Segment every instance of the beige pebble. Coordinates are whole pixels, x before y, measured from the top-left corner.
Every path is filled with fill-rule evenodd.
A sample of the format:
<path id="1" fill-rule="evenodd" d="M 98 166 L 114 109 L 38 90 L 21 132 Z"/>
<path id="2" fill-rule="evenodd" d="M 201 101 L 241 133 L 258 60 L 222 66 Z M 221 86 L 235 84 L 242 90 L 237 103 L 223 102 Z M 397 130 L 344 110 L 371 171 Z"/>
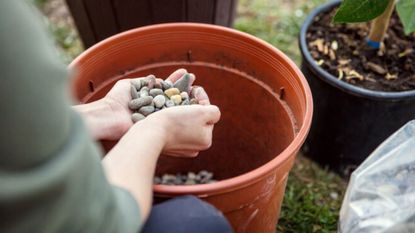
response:
<path id="1" fill-rule="evenodd" d="M 182 97 L 179 95 L 174 95 L 169 98 L 176 104 L 174 105 L 179 105 L 182 101 Z"/>
<path id="2" fill-rule="evenodd" d="M 175 95 L 179 95 L 180 94 L 180 90 L 176 88 L 171 88 L 167 90 L 164 92 L 169 98 L 170 98 Z"/>
<path id="3" fill-rule="evenodd" d="M 180 95 L 181 96 L 183 100 L 188 99 L 189 99 L 189 94 L 186 92 L 181 92 Z"/>

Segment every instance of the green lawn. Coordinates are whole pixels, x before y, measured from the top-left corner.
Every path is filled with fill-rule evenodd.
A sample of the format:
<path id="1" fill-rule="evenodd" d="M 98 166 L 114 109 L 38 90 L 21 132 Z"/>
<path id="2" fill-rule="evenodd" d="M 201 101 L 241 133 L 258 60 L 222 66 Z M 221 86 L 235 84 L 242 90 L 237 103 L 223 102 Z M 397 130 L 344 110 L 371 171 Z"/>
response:
<path id="1" fill-rule="evenodd" d="M 346 186 L 346 182 L 334 174 L 329 172 L 302 156 L 299 156 L 295 165 L 290 175 L 282 208 L 280 220 L 277 228 L 278 232 L 306 233 L 311 232 L 336 232 L 338 215 L 342 199 Z M 236 29 L 252 34 L 267 41 L 284 52 L 299 65 L 301 59 L 297 44 L 297 35 L 304 19 L 310 10 L 327 1 L 321 0 L 239 0 L 238 15 L 235 24 Z M 63 0 L 35 0 L 41 9 L 50 20 L 50 28 L 61 51 L 64 62 L 69 62 L 84 50 L 75 30 L 67 14 L 55 14 L 57 4 Z"/>

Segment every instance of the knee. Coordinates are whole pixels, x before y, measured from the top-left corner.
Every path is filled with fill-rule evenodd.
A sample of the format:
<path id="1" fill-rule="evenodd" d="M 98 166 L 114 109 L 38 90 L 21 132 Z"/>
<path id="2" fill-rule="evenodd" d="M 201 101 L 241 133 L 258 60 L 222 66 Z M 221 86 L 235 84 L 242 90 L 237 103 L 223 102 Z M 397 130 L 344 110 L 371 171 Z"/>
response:
<path id="1" fill-rule="evenodd" d="M 233 232 L 231 226 L 221 212 L 207 202 L 205 202 L 194 196 L 181 196 L 155 206 L 153 208 L 149 218 L 142 232 L 143 233 L 160 233 L 164 232 L 175 233 L 185 233 L 190 232 L 209 233 L 213 232 L 218 233 L 229 233 Z"/>

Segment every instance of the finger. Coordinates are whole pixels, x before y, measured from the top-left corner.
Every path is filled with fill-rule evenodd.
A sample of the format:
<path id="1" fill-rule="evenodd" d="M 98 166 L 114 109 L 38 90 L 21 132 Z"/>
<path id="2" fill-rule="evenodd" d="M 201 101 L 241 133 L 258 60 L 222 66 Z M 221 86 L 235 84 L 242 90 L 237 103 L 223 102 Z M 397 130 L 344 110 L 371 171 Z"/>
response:
<path id="1" fill-rule="evenodd" d="M 194 86 L 192 90 L 192 96 L 198 100 L 199 104 L 204 105 L 210 105 L 210 101 L 208 96 L 206 92 L 203 87 L 198 86 Z"/>
<path id="2" fill-rule="evenodd" d="M 174 83 L 179 79 L 185 74 L 187 73 L 187 70 L 183 68 L 179 69 L 173 72 L 166 80 L 167 82 L 167 80 L 172 82 L 173 83 Z"/>
<path id="3" fill-rule="evenodd" d="M 220 120 L 221 114 L 221 113 L 218 107 L 214 105 L 204 106 L 206 114 L 205 115 L 206 119 L 205 119 L 208 124 L 215 124 Z"/>

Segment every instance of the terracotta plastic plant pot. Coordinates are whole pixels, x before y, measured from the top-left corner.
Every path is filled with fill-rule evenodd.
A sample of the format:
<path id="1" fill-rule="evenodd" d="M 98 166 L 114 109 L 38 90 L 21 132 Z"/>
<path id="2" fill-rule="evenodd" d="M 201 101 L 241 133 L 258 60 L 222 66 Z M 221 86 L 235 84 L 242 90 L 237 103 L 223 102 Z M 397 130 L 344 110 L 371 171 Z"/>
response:
<path id="1" fill-rule="evenodd" d="M 140 28 L 117 35 L 97 44 L 78 57 L 71 65 L 78 69 L 78 74 L 73 81 L 75 94 L 81 102 L 89 102 L 103 97 L 116 81 L 122 78 L 142 76 L 152 73 L 159 77 L 165 77 L 177 68 L 183 67 L 196 74 L 197 78 L 196 84 L 203 86 L 210 95 L 212 103 L 220 107 L 223 116 L 214 131 L 212 148 L 202 153 L 195 159 L 184 159 L 161 156 L 157 168 L 157 174 L 206 170 L 214 172 L 216 178 L 221 180 L 217 183 L 189 186 L 176 186 L 154 185 L 154 192 L 157 202 L 179 195 L 193 194 L 211 203 L 223 212 L 230 221 L 236 232 L 243 233 L 269 233 L 275 231 L 288 175 L 297 153 L 305 139 L 311 123 L 312 109 L 312 97 L 307 83 L 302 74 L 293 62 L 280 51 L 268 44 L 250 35 L 220 26 L 186 23 L 175 23 Z"/>
<path id="2" fill-rule="evenodd" d="M 300 32 L 299 42 L 303 60 L 301 68 L 307 79 L 313 92 L 315 111 L 312 127 L 304 150 L 305 154 L 321 164 L 329 167 L 342 175 L 347 176 L 381 143 L 393 133 L 409 121 L 415 118 L 415 91 L 391 92 L 374 91 L 360 88 L 339 80 L 316 64 L 307 47 L 306 34 L 313 20 L 317 15 L 331 10 L 340 4 L 341 0 L 334 0 L 314 10 L 305 21 Z"/>

